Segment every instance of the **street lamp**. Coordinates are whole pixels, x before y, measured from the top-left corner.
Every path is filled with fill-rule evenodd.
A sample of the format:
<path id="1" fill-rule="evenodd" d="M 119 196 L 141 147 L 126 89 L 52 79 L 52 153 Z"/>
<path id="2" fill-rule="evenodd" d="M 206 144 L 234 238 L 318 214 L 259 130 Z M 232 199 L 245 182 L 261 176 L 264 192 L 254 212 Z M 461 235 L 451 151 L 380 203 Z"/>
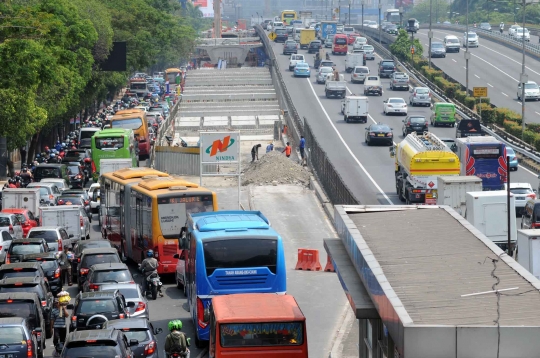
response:
<path id="1" fill-rule="evenodd" d="M 468 89 L 469 91 L 469 61 L 471 57 L 470 55 L 469 48 L 469 42 L 468 38 L 469 34 L 469 10 L 468 6 L 469 4 L 469 0 L 466 0 L 466 31 L 465 36 L 466 50 L 464 54 L 464 57 L 466 61 L 466 96 L 470 95 L 469 94 Z"/>
<path id="2" fill-rule="evenodd" d="M 350 27 L 351 21 L 351 6 L 352 0 L 349 0 L 348 9 L 348 24 Z"/>
<path id="3" fill-rule="evenodd" d="M 361 18 L 362 22 L 362 34 L 364 34 L 364 10 L 365 0 L 361 0 L 361 4 L 362 14 Z"/>
<path id="4" fill-rule="evenodd" d="M 430 0 L 430 5 L 429 24 L 428 38 L 429 46 L 429 53 L 428 68 L 432 69 L 431 68 L 431 50 L 433 33 L 432 30 L 432 1 L 434 0 Z"/>
<path id="5" fill-rule="evenodd" d="M 380 25 L 381 17 L 381 9 L 382 7 L 381 0 L 379 0 L 378 7 L 378 18 L 379 36 L 379 43 L 382 44 L 381 37 L 381 23 Z"/>
<path id="6" fill-rule="evenodd" d="M 403 20 L 402 22 L 403 18 L 404 9 L 403 7 L 399 7 L 400 23 L 400 28 L 404 27 L 403 26 Z"/>

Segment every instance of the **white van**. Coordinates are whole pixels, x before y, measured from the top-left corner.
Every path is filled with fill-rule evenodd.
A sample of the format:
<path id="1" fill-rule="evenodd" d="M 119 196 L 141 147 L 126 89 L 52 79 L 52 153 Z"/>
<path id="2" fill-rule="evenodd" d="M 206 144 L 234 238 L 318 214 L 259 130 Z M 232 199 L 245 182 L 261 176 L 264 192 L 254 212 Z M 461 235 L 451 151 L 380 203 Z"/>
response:
<path id="1" fill-rule="evenodd" d="M 283 23 L 278 21 L 274 21 L 272 24 L 272 26 L 273 30 L 274 30 L 279 27 L 282 27 L 280 28 L 284 27 L 284 24 Z"/>
<path id="2" fill-rule="evenodd" d="M 456 36 L 452 35 L 446 35 L 443 42 L 445 47 L 446 52 L 460 52 L 460 42 L 458 38 Z"/>
<path id="3" fill-rule="evenodd" d="M 101 128 L 93 127 L 85 127 L 80 129 L 78 142 L 79 144 L 79 148 L 86 148 L 90 149 L 91 147 L 91 139 L 93 135 L 97 132 L 101 130 Z"/>

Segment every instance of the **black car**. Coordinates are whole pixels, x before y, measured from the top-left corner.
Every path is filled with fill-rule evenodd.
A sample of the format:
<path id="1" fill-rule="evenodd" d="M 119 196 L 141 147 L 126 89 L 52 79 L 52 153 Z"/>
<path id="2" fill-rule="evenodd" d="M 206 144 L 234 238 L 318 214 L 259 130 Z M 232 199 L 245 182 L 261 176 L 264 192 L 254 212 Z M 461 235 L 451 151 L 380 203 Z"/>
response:
<path id="1" fill-rule="evenodd" d="M 50 289 L 54 296 L 61 292 L 63 288 L 61 273 L 61 268 L 55 253 L 53 252 L 47 252 L 49 253 L 44 253 L 23 255 L 21 259 L 24 263 L 36 263 L 40 265 L 47 279 Z"/>
<path id="2" fill-rule="evenodd" d="M 74 254 L 74 259 L 72 262 L 72 273 L 73 277 L 76 277 L 78 273 L 78 264 L 81 260 L 82 253 L 85 249 L 96 248 L 114 248 L 114 246 L 109 240 L 105 240 L 99 239 L 101 240 L 92 240 L 78 241 L 75 245 L 72 250 Z"/>
<path id="3" fill-rule="evenodd" d="M 378 69 L 378 74 L 381 78 L 383 77 L 387 77 L 389 78 L 396 70 L 395 64 L 393 60 L 385 59 L 384 59 L 379 62 Z"/>
<path id="4" fill-rule="evenodd" d="M 69 162 L 80 162 L 87 158 L 91 159 L 91 153 L 89 149 L 70 149 L 65 151 L 64 160 L 64 161 Z"/>
<path id="5" fill-rule="evenodd" d="M 11 318 L 0 318 L 0 356 L 12 358 L 19 357 L 38 358 L 38 344 L 37 339 L 34 333 L 33 328 L 27 319 L 20 317 L 15 317 Z"/>
<path id="6" fill-rule="evenodd" d="M 428 121 L 426 117 L 418 115 L 412 115 L 406 117 L 403 121 L 402 133 L 404 137 L 413 132 L 420 134 L 424 134 L 423 133 L 428 131 Z"/>
<path id="7" fill-rule="evenodd" d="M 393 135 L 392 128 L 385 124 L 377 123 L 379 124 L 372 124 L 366 128 L 365 139 L 365 143 L 369 146 L 373 144 L 384 143 L 382 144 L 393 145 Z"/>
<path id="8" fill-rule="evenodd" d="M 286 42 L 288 39 L 288 33 L 286 28 L 276 28 L 275 31 L 276 36 L 274 40 L 274 42 Z"/>
<path id="9" fill-rule="evenodd" d="M 162 333 L 163 330 L 160 328 L 154 329 L 153 325 L 145 318 L 132 318 L 128 320 L 112 320 L 104 323 L 103 329 L 114 329 L 122 331 L 129 341 L 133 339 L 137 340 L 139 344 L 137 347 L 132 347 L 134 355 L 138 357 L 157 358 L 158 356 L 156 339 L 155 335 Z"/>
<path id="10" fill-rule="evenodd" d="M 67 306 L 68 309 L 72 309 L 69 330 L 70 332 L 78 330 L 101 329 L 104 323 L 108 320 L 123 319 L 127 319 L 129 315 L 128 307 L 134 306 L 135 302 L 130 302 L 126 303 L 124 296 L 117 290 L 113 291 L 104 291 L 79 293 L 75 299 L 75 303 Z"/>
<path id="11" fill-rule="evenodd" d="M 28 329 L 31 330 L 36 339 L 37 345 L 37 356 L 42 358 L 45 347 L 46 338 L 42 336 L 45 329 L 45 321 L 43 317 L 40 301 L 35 293 L 0 293 L 0 318 L 13 318 L 17 317 L 25 319 L 28 325 Z"/>
<path id="12" fill-rule="evenodd" d="M 386 27 L 385 31 L 389 34 L 397 35 L 398 33 L 398 29 L 397 25 L 395 25 L 391 24 Z"/>
<path id="13" fill-rule="evenodd" d="M 9 264 L 5 264 L 0 267 L 0 280 L 5 278 L 26 277 L 35 277 L 46 278 L 45 273 L 42 267 L 39 263 L 26 263 L 21 261 L 21 262 Z"/>
<path id="14" fill-rule="evenodd" d="M 84 282 L 82 291 L 84 292 L 99 291 L 102 284 L 121 283 L 125 283 L 134 282 L 134 280 L 129 269 L 125 263 L 106 263 L 104 264 L 100 264 L 92 265 L 87 276 L 87 280 Z"/>
<path id="15" fill-rule="evenodd" d="M 283 50 L 283 55 L 296 54 L 297 54 L 297 43 L 293 41 L 288 41 L 284 43 Z"/>
<path id="16" fill-rule="evenodd" d="M 34 182 L 38 182 L 45 178 L 55 178 L 64 179 L 69 183 L 69 179 L 67 167 L 65 164 L 47 164 L 43 163 L 36 167 L 33 172 Z"/>
<path id="17" fill-rule="evenodd" d="M 78 272 L 77 281 L 79 290 L 82 290 L 82 287 L 87 278 L 87 275 L 91 266 L 102 263 L 121 263 L 118 253 L 117 248 L 91 248 L 89 249 L 85 249 L 82 253 L 80 261 L 78 264 Z"/>
<path id="18" fill-rule="evenodd" d="M 21 262 L 21 256 L 26 254 L 39 253 L 49 252 L 50 250 L 46 241 L 44 238 L 27 238 L 25 239 L 17 239 L 12 241 L 8 251 L 6 259 L 6 263 L 12 263 Z"/>
<path id="19" fill-rule="evenodd" d="M 46 338 L 51 338 L 53 334 L 53 323 L 51 319 L 51 310 L 52 312 L 54 298 L 47 282 L 41 278 L 37 277 L 22 277 L 18 278 L 5 278 L 0 281 L 0 293 L 36 293 L 41 304 L 40 305 L 45 322 L 45 330 Z"/>
<path id="20" fill-rule="evenodd" d="M 79 357 L 90 357 L 103 358 L 107 357 L 130 358 L 135 356 L 131 348 L 139 344 L 138 340 L 128 340 L 122 331 L 111 329 L 99 329 L 101 330 L 79 331 L 70 333 L 65 343 L 60 357 L 64 358 Z"/>
<path id="21" fill-rule="evenodd" d="M 314 40 L 310 42 L 308 48 L 308 53 L 317 53 L 322 47 L 322 42 L 319 40 Z"/>
<path id="22" fill-rule="evenodd" d="M 67 164 L 69 180 L 69 184 L 71 188 L 80 188 L 82 189 L 86 183 L 86 176 L 80 163 L 78 162 L 69 162 L 64 164 Z"/>

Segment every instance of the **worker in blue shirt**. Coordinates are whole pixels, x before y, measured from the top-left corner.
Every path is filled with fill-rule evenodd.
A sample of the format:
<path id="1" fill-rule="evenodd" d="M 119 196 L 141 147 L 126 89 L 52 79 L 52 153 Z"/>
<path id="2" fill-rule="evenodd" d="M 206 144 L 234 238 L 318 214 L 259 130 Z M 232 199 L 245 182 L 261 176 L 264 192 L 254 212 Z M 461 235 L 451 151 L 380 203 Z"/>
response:
<path id="1" fill-rule="evenodd" d="M 266 153 L 268 153 L 272 151 L 273 151 L 274 147 L 273 143 L 271 141 L 266 148 Z"/>
<path id="2" fill-rule="evenodd" d="M 305 152 L 305 140 L 304 136 L 301 136 L 300 142 L 299 144 L 299 148 L 302 160 L 303 161 L 304 161 L 305 155 L 304 150 Z"/>

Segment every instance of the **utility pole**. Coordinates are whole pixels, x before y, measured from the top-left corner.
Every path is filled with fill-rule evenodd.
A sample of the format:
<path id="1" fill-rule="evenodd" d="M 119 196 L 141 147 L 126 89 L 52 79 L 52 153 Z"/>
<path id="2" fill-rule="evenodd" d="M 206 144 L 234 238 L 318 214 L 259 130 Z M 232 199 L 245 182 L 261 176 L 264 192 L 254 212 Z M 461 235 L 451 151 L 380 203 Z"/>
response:
<path id="1" fill-rule="evenodd" d="M 220 1 L 214 1 L 213 5 L 214 15 L 214 38 L 221 38 L 221 10 Z M 235 5 L 235 15 L 236 13 L 236 3 Z"/>
<path id="2" fill-rule="evenodd" d="M 469 39 L 468 41 L 469 35 L 469 0 L 466 0 L 466 32 L 465 36 L 466 48 L 464 55 L 466 62 L 466 94 L 468 97 L 469 93 L 469 62 L 470 58 L 469 45 Z"/>
<path id="3" fill-rule="evenodd" d="M 382 7 L 381 0 L 379 0 L 378 7 L 378 21 L 377 21 L 379 29 L 379 43 L 382 44 L 381 39 L 381 22 L 380 24 L 381 18 L 381 11 Z"/>
<path id="4" fill-rule="evenodd" d="M 429 24 L 428 38 L 429 46 L 429 52 L 428 68 L 432 69 L 431 68 L 431 50 L 433 33 L 432 30 L 432 4 L 433 0 L 430 0 L 430 5 Z"/>

